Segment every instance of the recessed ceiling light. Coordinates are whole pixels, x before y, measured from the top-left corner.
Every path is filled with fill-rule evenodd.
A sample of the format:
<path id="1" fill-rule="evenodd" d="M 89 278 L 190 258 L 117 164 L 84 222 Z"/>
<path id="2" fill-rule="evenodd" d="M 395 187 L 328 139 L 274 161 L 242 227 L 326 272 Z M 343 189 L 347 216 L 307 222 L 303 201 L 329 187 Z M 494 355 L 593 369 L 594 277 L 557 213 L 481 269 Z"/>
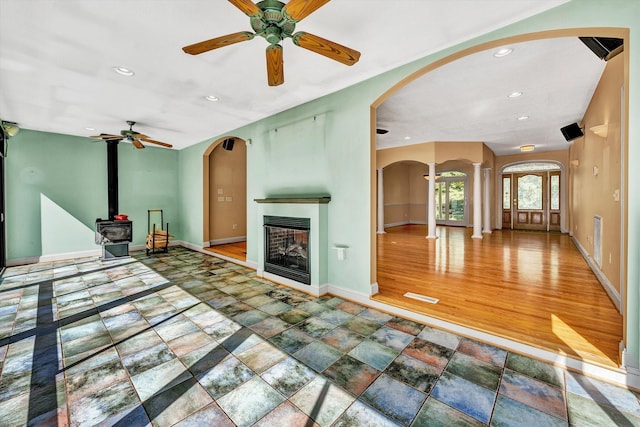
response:
<path id="1" fill-rule="evenodd" d="M 95 131 L 96 129 L 92 127 L 85 127 L 86 130 L 91 131 Z"/>
<path id="2" fill-rule="evenodd" d="M 493 56 L 497 58 L 503 57 L 508 55 L 513 52 L 513 49 L 512 48 L 504 47 L 494 52 Z"/>
<path id="3" fill-rule="evenodd" d="M 405 135 L 404 140 L 409 140 L 412 138 L 410 136 L 406 136 Z"/>
<path id="4" fill-rule="evenodd" d="M 524 146 L 520 146 L 520 151 L 523 152 L 529 152 L 534 151 L 535 147 L 534 145 L 522 145 Z"/>
<path id="5" fill-rule="evenodd" d="M 214 102 L 219 101 L 219 98 L 217 96 L 213 95 L 208 95 L 204 97 L 207 101 Z"/>
<path id="6" fill-rule="evenodd" d="M 515 98 L 519 97 L 523 95 L 523 93 L 518 91 L 514 91 L 507 96 L 510 98 Z"/>
<path id="7" fill-rule="evenodd" d="M 520 116 L 516 118 L 518 119 L 516 120 L 521 121 L 529 119 L 529 116 Z"/>
<path id="8" fill-rule="evenodd" d="M 117 73 L 124 76 L 132 76 L 135 74 L 133 70 L 123 67 L 114 67 L 113 70 Z"/>

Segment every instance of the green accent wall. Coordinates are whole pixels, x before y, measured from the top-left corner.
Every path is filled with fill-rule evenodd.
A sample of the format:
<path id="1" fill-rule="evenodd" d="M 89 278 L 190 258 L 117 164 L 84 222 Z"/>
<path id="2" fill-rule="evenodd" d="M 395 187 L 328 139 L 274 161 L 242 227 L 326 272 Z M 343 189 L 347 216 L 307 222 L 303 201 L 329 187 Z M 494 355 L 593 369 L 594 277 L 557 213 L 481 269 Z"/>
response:
<path id="1" fill-rule="evenodd" d="M 9 141 L 6 163 L 6 200 L 7 256 L 8 260 L 86 251 L 100 249 L 95 243 L 93 231 L 96 218 L 108 218 L 107 191 L 107 163 L 106 146 L 104 142 L 81 137 L 33 131 L 24 129 Z M 147 230 L 147 209 L 165 209 L 165 220 L 175 225 L 175 232 L 180 233 L 177 208 L 178 190 L 178 151 L 155 148 L 136 149 L 130 144 L 120 143 L 118 152 L 119 168 L 119 210 L 133 220 L 134 244 L 144 244 Z"/>

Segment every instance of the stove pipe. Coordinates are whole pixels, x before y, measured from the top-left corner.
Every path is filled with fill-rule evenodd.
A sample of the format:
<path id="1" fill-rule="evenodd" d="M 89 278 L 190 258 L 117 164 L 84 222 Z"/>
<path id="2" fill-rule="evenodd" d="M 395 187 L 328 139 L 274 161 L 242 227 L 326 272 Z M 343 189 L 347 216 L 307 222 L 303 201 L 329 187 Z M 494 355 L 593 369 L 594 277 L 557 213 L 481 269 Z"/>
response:
<path id="1" fill-rule="evenodd" d="M 108 210 L 109 220 L 113 221 L 115 220 L 115 216 L 118 212 L 118 146 L 119 140 L 107 140 L 107 168 L 108 190 Z"/>

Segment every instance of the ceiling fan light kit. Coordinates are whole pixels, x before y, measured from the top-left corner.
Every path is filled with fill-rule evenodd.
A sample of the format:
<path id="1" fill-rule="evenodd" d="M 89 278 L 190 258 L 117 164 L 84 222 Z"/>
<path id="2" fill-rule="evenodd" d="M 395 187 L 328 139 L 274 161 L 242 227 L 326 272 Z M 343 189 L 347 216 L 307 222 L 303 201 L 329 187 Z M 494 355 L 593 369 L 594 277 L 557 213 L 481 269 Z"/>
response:
<path id="1" fill-rule="evenodd" d="M 132 129 L 136 122 L 134 121 L 126 121 L 130 129 L 121 130 L 119 135 L 101 133 L 100 135 L 91 136 L 91 138 L 104 140 L 105 141 L 120 141 L 132 143 L 137 149 L 142 149 L 146 147 L 142 142 L 150 143 L 168 148 L 172 148 L 172 145 L 167 143 L 151 139 L 146 135 L 137 132 Z"/>
<path id="2" fill-rule="evenodd" d="M 269 86 L 277 86 L 284 83 L 283 50 L 279 43 L 286 38 L 291 38 L 296 45 L 347 65 L 353 65 L 359 60 L 360 52 L 339 44 L 305 32 L 294 33 L 296 24 L 328 2 L 330 0 L 292 0 L 286 4 L 277 0 L 264 0 L 256 4 L 249 0 L 227 0 L 250 18 L 250 24 L 255 33 L 247 32 L 240 32 L 234 33 L 186 46 L 182 48 L 185 53 L 196 55 L 233 44 L 253 39 L 257 35 L 265 39 L 269 44 L 266 50 L 267 78 Z"/>

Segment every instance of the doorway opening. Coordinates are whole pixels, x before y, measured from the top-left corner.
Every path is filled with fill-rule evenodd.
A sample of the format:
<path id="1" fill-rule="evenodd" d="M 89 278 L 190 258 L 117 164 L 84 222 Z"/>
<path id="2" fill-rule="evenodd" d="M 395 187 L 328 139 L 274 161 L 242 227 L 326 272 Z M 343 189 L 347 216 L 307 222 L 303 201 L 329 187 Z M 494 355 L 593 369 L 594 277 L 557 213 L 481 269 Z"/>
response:
<path id="1" fill-rule="evenodd" d="M 561 187 L 562 169 L 559 164 L 552 162 L 530 162 L 511 165 L 504 168 L 501 175 L 502 193 L 502 229 L 548 231 L 561 231 L 564 204 L 562 200 L 564 193 Z"/>
<path id="2" fill-rule="evenodd" d="M 435 200 L 436 225 L 461 226 L 467 226 L 467 193 L 466 189 L 467 177 L 466 173 L 458 171 L 449 171 L 436 174 L 437 180 L 435 184 Z"/>

